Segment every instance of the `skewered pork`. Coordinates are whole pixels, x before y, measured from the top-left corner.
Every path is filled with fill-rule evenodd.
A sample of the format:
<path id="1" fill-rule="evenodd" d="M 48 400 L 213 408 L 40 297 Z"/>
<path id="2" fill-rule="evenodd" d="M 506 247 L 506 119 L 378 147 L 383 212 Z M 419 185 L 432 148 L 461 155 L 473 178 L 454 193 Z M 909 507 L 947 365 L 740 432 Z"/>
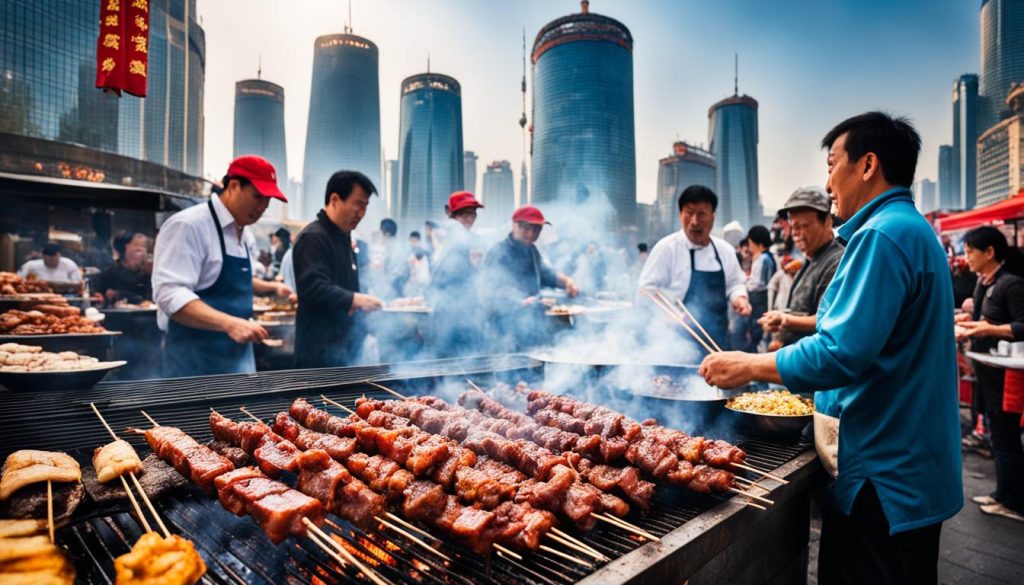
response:
<path id="1" fill-rule="evenodd" d="M 137 473 L 142 471 L 142 463 L 134 449 L 130 444 L 123 440 L 118 439 L 95 450 L 93 457 L 93 465 L 99 482 L 104 483 L 108 482 L 127 473 Z"/>
<path id="2" fill-rule="evenodd" d="M 55 482 L 76 482 L 81 480 L 81 472 L 79 464 L 71 457 L 63 453 L 32 450 L 20 450 L 12 453 L 8 456 L 0 472 L 0 500 L 6 500 L 23 487 L 33 483 L 50 481 Z"/>

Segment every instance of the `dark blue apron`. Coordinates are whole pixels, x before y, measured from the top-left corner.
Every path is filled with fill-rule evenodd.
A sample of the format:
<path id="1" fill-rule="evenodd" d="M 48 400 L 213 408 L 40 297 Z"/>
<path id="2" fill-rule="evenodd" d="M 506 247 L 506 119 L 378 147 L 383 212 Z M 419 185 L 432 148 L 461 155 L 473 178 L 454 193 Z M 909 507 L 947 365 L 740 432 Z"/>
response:
<path id="1" fill-rule="evenodd" d="M 201 330 L 178 323 L 171 319 L 165 340 L 164 377 L 176 377 L 218 374 L 255 372 L 255 360 L 251 343 L 235 343 L 225 332 Z M 246 248 L 246 257 L 234 257 L 227 254 L 222 229 L 211 200 L 208 204 L 218 234 L 223 263 L 220 273 L 212 286 L 195 292 L 202 301 L 214 309 L 247 320 L 252 314 L 253 294 L 251 265 Z"/>
<path id="2" fill-rule="evenodd" d="M 695 249 L 690 248 L 691 276 L 689 285 L 683 301 L 687 308 L 706 330 L 718 345 L 724 349 L 728 349 L 728 304 L 726 294 L 726 282 L 723 265 L 716 247 L 711 243 L 719 269 L 715 271 L 700 271 L 696 269 L 695 256 Z M 694 343 L 698 350 L 704 351 L 702 347 Z"/>

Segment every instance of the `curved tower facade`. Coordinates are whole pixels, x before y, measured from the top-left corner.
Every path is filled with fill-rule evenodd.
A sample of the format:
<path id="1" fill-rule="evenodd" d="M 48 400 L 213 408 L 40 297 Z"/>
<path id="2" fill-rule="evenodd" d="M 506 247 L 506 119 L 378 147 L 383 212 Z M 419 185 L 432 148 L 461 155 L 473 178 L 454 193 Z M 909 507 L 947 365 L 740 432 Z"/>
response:
<path id="1" fill-rule="evenodd" d="M 485 220 L 484 225 L 499 226 L 503 227 L 508 225 L 513 212 L 516 208 L 515 202 L 514 179 L 513 172 L 509 161 L 505 160 L 491 162 L 486 168 L 483 177 L 481 196 L 482 202 L 486 207 L 484 216 Z"/>
<path id="2" fill-rule="evenodd" d="M 294 195 L 289 192 L 289 187 L 285 135 L 284 110 L 284 88 L 274 83 L 259 79 L 237 81 L 235 94 L 233 156 L 237 157 L 249 154 L 253 154 L 264 157 L 274 166 L 278 179 L 278 185 L 290 198 Z M 284 208 L 281 202 L 273 201 L 266 215 L 279 219 L 284 219 Z"/>
<path id="3" fill-rule="evenodd" d="M 980 41 L 981 71 L 978 90 L 981 100 L 979 134 L 984 132 L 997 123 L 1007 109 L 1006 100 L 1012 84 L 1024 81 L 1024 3 L 1019 0 L 983 0 L 980 9 Z"/>
<path id="4" fill-rule="evenodd" d="M 716 193 L 719 199 L 716 224 L 722 226 L 732 221 L 738 221 L 745 230 L 762 221 L 758 182 L 758 157 L 757 153 L 758 133 L 758 103 L 753 97 L 736 95 L 717 102 L 709 110 L 709 140 L 710 150 L 717 165 L 716 176 Z"/>
<path id="5" fill-rule="evenodd" d="M 322 206 L 324 190 L 330 175 L 339 170 L 355 170 L 364 173 L 382 193 L 379 73 L 379 54 L 377 46 L 367 39 L 353 34 L 335 34 L 318 37 L 315 42 L 312 83 L 303 172 L 303 194 L 300 212 L 292 214 L 296 219 L 311 221 Z M 364 224 L 379 210 L 384 208 L 383 198 L 373 197 Z"/>
<path id="6" fill-rule="evenodd" d="M 531 138 L 532 166 L 532 202 L 540 204 L 549 201 L 584 203 L 593 198 L 606 198 L 617 214 L 613 227 L 633 226 L 636 206 L 636 171 L 632 59 L 633 39 L 628 28 L 614 19 L 589 12 L 587 2 L 583 2 L 583 11 L 550 22 L 537 33 L 532 53 L 533 73 L 533 124 Z"/>
<path id="7" fill-rule="evenodd" d="M 434 73 L 423 73 L 406 78 L 401 85 L 400 131 L 399 140 L 399 200 L 393 203 L 393 213 L 397 216 L 401 233 L 418 229 L 426 219 L 438 220 L 444 217 L 444 206 L 450 193 L 464 189 L 464 164 L 461 89 L 459 82 L 450 76 Z"/>

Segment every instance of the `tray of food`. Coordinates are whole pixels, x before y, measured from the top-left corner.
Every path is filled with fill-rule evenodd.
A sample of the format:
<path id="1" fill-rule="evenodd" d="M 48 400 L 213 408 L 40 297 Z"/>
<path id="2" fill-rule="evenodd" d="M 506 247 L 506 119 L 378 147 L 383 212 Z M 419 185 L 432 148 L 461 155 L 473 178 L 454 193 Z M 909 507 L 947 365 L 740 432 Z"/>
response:
<path id="1" fill-rule="evenodd" d="M 740 394 L 726 401 L 725 408 L 732 412 L 742 425 L 752 432 L 771 435 L 798 435 L 813 418 L 814 406 L 813 399 L 792 393 L 787 390 L 777 388 Z"/>
<path id="2" fill-rule="evenodd" d="M 139 303 L 131 303 L 124 301 L 118 301 L 114 306 L 101 309 L 101 312 L 106 313 L 155 313 L 157 310 L 157 305 L 151 301 L 144 300 Z"/>
<path id="3" fill-rule="evenodd" d="M 125 361 L 104 362 L 92 357 L 80 355 L 74 352 L 46 352 L 39 346 L 6 343 L 0 345 L 0 384 L 14 391 L 61 390 L 91 387 L 100 381 L 111 371 L 126 365 Z"/>
<path id="4" fill-rule="evenodd" d="M 380 311 L 387 313 L 417 313 L 428 314 L 433 312 L 432 308 L 425 305 L 425 301 L 423 297 L 408 297 L 395 299 L 387 303 Z"/>

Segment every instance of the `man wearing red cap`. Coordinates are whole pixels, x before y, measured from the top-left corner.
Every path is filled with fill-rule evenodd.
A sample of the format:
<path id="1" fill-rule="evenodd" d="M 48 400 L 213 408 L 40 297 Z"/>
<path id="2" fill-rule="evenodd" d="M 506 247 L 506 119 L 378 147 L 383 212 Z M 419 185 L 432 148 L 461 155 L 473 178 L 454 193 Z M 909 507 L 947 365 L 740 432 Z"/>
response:
<path id="1" fill-rule="evenodd" d="M 460 191 L 451 194 L 444 210 L 449 219 L 445 228 L 448 240 L 433 268 L 430 286 L 426 294 L 428 302 L 434 309 L 431 318 L 432 332 L 430 343 L 435 357 L 449 357 L 479 351 L 480 333 L 480 323 L 484 320 L 479 305 L 479 296 L 476 289 L 479 272 L 479 257 L 475 264 L 472 256 L 481 249 L 481 242 L 471 230 L 477 218 L 477 210 L 484 207 L 471 192 Z"/>
<path id="2" fill-rule="evenodd" d="M 267 338 L 266 329 L 250 320 L 254 293 L 288 296 L 291 291 L 283 284 L 254 279 L 251 261 L 256 253 L 255 236 L 244 228 L 258 221 L 267 208 L 271 197 L 288 202 L 278 186 L 274 167 L 263 158 L 249 155 L 236 158 L 230 165 L 222 183 L 205 205 L 197 205 L 177 213 L 164 223 L 156 240 L 152 281 L 154 300 L 159 307 L 158 324 L 165 332 L 164 377 L 173 377 L 256 371 L 252 343 Z"/>
<path id="3" fill-rule="evenodd" d="M 544 307 L 539 301 L 539 295 L 542 287 L 563 287 L 570 298 L 578 295 L 579 289 L 571 278 L 555 270 L 543 260 L 535 244 L 545 224 L 551 225 L 536 206 L 527 205 L 516 210 L 512 217 L 512 230 L 508 237 L 490 249 L 484 259 L 482 269 L 484 278 L 487 307 L 493 318 L 490 323 L 506 345 L 505 350 L 516 351 L 541 343 L 544 337 Z"/>

